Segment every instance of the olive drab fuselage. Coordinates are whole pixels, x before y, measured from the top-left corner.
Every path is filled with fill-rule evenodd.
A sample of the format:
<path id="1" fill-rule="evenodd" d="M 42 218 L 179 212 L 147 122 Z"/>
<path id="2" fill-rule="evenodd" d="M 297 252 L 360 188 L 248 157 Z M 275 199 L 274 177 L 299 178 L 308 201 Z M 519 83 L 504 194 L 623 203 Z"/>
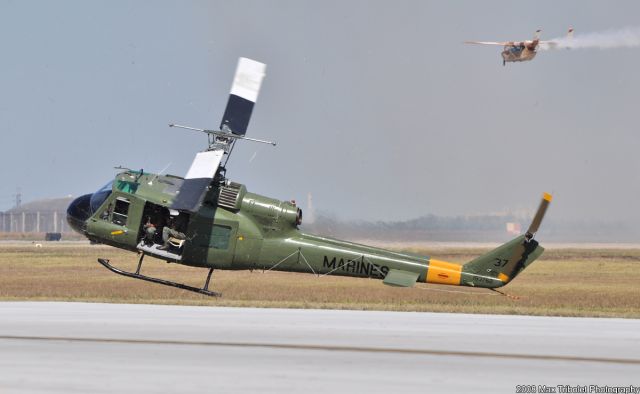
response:
<path id="1" fill-rule="evenodd" d="M 379 279 L 392 286 L 412 287 L 416 282 L 423 282 L 493 288 L 503 286 L 543 252 L 536 241 L 519 263 L 517 271 L 507 276 L 500 272 L 500 263 L 511 258 L 513 247 L 508 245 L 522 243 L 522 236 L 488 254 L 464 265 L 436 260 L 429 257 L 391 251 L 340 240 L 306 234 L 299 230 L 302 212 L 294 203 L 275 199 L 248 192 L 244 185 L 226 181 L 209 187 L 203 204 L 197 212 L 180 212 L 176 218 L 186 238 L 179 254 L 154 255 L 154 251 L 144 253 L 172 262 L 198 267 L 238 270 L 260 269 L 310 273 L 320 275 L 327 274 Z M 169 175 L 163 176 L 132 171 L 125 171 L 117 175 L 111 186 L 91 195 L 91 212 L 82 230 L 90 240 L 139 253 L 145 236 L 145 225 L 151 223 L 158 228 L 157 242 L 161 243 L 160 228 L 166 226 L 171 204 L 181 186 L 182 178 Z"/>

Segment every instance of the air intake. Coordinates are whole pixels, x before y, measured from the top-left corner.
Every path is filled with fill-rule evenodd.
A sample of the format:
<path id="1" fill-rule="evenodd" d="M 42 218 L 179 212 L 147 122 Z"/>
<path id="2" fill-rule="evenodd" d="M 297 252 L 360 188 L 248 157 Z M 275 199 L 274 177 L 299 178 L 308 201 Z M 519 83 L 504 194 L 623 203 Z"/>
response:
<path id="1" fill-rule="evenodd" d="M 239 199 L 242 185 L 231 181 L 228 185 L 221 187 L 218 200 L 218 205 L 225 208 L 233 210 L 239 209 Z"/>

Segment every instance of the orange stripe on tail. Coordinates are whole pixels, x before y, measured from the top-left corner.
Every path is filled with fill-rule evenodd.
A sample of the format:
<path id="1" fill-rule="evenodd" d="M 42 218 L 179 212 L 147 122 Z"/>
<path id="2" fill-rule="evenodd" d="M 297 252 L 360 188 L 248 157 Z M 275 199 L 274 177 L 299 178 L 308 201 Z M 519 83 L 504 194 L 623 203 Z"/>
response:
<path id="1" fill-rule="evenodd" d="M 460 283 L 462 266 L 459 264 L 451 263 L 443 261 L 431 259 L 429 263 L 426 280 L 427 283 L 434 283 L 454 285 L 459 285 Z"/>

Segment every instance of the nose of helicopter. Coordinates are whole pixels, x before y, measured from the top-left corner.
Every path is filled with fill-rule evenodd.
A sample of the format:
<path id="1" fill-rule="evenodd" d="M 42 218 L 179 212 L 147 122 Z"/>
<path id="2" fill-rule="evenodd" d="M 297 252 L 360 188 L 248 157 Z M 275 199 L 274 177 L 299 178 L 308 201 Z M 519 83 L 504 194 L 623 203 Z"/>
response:
<path id="1" fill-rule="evenodd" d="M 91 215 L 90 201 L 92 194 L 87 194 L 82 196 L 81 196 L 72 201 L 67 210 L 67 221 L 70 226 L 76 231 L 83 234 L 86 232 L 86 221 Z"/>

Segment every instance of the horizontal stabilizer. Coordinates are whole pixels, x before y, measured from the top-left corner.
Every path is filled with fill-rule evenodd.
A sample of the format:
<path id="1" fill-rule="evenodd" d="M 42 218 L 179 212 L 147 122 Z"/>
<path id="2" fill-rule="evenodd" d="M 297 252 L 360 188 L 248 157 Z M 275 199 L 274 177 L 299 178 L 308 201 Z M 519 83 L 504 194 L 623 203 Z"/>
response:
<path id="1" fill-rule="evenodd" d="M 210 151 L 202 152 L 197 153 L 194 159 L 182 185 L 171 207 L 173 209 L 194 212 L 198 210 L 209 186 L 216 174 L 222 158 L 224 154 L 224 150 L 214 150 Z"/>
<path id="2" fill-rule="evenodd" d="M 246 58 L 240 58 L 238 64 L 230 94 L 220 127 L 223 132 L 228 130 L 238 135 L 245 135 L 252 112 L 253 108 L 258 96 L 262 81 L 265 75 L 266 65 L 262 63 Z"/>
<path id="3" fill-rule="evenodd" d="M 403 287 L 413 287 L 415 284 L 419 276 L 419 273 L 395 269 L 391 269 L 387 274 L 383 282 L 385 284 L 390 286 Z"/>

